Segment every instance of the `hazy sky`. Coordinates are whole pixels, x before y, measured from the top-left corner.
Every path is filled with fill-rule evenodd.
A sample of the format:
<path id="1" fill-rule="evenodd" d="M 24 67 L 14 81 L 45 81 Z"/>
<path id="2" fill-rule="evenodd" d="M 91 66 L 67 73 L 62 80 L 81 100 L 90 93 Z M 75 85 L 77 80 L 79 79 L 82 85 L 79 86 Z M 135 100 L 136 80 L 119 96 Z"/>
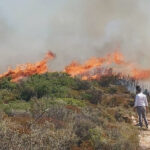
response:
<path id="1" fill-rule="evenodd" d="M 125 55 L 127 59 L 136 61 L 147 68 L 150 64 L 150 0 L 0 0 L 0 57 L 1 55 L 0 64 L 0 72 L 6 69 L 8 65 L 14 66 L 17 64 L 36 61 L 43 57 L 45 53 L 50 50 L 57 54 L 57 59 L 52 64 L 52 68 L 62 68 L 72 60 L 75 59 L 82 61 L 92 56 L 100 56 L 114 50 L 116 47 L 120 47 L 121 50 Z"/>

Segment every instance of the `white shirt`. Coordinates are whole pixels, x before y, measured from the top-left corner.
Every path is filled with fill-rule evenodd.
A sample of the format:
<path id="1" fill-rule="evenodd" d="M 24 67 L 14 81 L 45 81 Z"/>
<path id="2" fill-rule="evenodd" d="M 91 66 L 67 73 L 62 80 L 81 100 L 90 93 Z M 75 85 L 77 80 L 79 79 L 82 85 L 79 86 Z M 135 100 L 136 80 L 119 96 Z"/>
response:
<path id="1" fill-rule="evenodd" d="M 134 107 L 141 106 L 145 106 L 143 107 L 148 106 L 147 96 L 141 92 L 142 93 L 140 93 L 136 95 Z"/>

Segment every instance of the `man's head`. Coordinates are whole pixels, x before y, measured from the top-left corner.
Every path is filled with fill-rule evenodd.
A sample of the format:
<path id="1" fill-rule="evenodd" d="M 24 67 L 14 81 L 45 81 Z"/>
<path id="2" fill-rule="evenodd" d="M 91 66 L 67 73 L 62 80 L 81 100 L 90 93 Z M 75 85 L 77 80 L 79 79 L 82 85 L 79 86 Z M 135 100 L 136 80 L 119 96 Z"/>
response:
<path id="1" fill-rule="evenodd" d="M 140 86 L 136 86 L 136 91 L 137 93 L 141 93 L 141 87 Z"/>

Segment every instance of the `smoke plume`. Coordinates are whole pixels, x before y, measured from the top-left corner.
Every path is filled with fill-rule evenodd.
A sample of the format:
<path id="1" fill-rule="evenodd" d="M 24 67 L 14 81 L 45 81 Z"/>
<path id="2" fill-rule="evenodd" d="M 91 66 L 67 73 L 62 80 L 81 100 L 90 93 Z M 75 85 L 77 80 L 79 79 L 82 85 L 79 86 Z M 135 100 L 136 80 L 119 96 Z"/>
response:
<path id="1" fill-rule="evenodd" d="M 50 50 L 54 52 L 57 57 L 51 65 L 54 70 L 61 70 L 73 60 L 83 61 L 92 56 L 100 56 L 113 51 L 117 48 L 124 53 L 127 59 L 138 63 L 145 68 L 149 68 L 150 52 L 149 53 L 150 43 L 150 29 L 149 31 L 150 21 L 149 11 L 150 1 L 146 0 L 73 0 L 22 0 L 6 0 L 0 2 L 0 42 L 0 53 L 1 57 L 0 62 L 0 71 L 6 70 L 8 65 L 14 66 L 17 64 L 28 62 L 34 62 L 42 58 L 46 51 Z"/>

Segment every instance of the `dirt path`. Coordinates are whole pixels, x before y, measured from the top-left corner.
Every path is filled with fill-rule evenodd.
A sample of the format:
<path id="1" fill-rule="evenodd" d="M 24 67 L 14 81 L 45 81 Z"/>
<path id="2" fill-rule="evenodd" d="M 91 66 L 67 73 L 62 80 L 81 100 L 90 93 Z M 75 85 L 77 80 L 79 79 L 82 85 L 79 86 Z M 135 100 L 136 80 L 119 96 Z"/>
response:
<path id="1" fill-rule="evenodd" d="M 146 129 L 144 126 L 141 130 L 140 128 L 140 136 L 139 134 L 140 142 L 140 150 L 150 150 L 150 114 L 148 115 L 149 129 Z M 137 122 L 134 117 L 133 120 L 134 124 L 138 123 Z"/>
<path id="2" fill-rule="evenodd" d="M 140 144 L 141 150 L 150 150 L 150 115 L 148 115 L 149 129 L 147 130 L 148 129 L 144 129 L 140 130 L 140 136 L 139 134 L 140 140 Z"/>

